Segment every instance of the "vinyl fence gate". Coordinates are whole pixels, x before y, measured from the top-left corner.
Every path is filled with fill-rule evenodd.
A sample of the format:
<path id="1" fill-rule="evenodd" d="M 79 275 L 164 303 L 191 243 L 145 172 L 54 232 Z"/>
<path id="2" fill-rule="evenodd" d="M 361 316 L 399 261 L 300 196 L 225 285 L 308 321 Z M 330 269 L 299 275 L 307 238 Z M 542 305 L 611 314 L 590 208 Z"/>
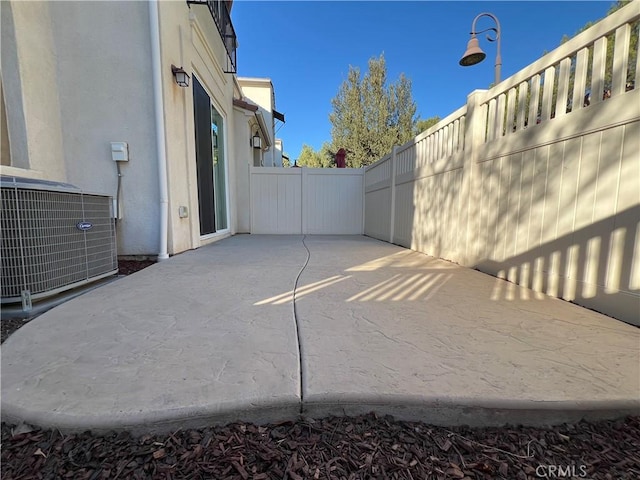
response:
<path id="1" fill-rule="evenodd" d="M 363 190 L 364 169 L 251 167 L 251 234 L 331 234 L 360 235 L 364 232 Z"/>

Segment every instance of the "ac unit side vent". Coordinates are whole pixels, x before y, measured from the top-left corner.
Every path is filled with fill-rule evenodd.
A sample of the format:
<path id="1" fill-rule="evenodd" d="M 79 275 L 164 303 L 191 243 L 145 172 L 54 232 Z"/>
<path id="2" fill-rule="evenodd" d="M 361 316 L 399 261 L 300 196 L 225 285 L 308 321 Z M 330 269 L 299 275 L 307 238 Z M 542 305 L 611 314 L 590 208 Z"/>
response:
<path id="1" fill-rule="evenodd" d="M 111 197 L 84 193 L 76 189 L 63 189 L 48 190 L 46 185 L 30 188 L 27 179 L 11 183 L 3 177 L 1 192 L 2 214 L 0 221 L 2 234 L 0 252 L 2 260 L 1 275 L 1 285 L 2 303 L 21 303 L 23 291 L 28 291 L 34 300 L 56 294 L 62 291 L 117 273 L 117 257 L 115 231 Z"/>

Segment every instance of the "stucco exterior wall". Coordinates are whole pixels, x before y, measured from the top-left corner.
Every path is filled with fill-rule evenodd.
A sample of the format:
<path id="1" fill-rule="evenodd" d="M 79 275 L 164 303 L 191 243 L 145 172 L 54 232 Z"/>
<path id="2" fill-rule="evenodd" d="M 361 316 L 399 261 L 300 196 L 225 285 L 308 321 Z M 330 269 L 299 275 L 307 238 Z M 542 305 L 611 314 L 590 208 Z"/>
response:
<path id="1" fill-rule="evenodd" d="M 116 196 L 118 179 L 116 165 L 111 156 L 110 141 L 128 142 L 130 161 L 120 163 L 121 173 L 120 217 L 117 224 L 118 252 L 125 255 L 157 255 L 159 240 L 159 192 L 152 82 L 151 48 L 147 2 L 54 2 L 50 3 L 52 34 L 57 54 L 56 71 L 60 104 L 59 118 L 63 119 L 62 135 L 67 172 L 67 181 L 86 190 Z"/>
<path id="2" fill-rule="evenodd" d="M 234 118 L 236 141 L 236 158 L 234 159 L 235 169 L 235 183 L 236 229 L 237 233 L 250 233 L 251 225 L 250 196 L 250 168 L 253 163 L 253 149 L 249 143 L 251 137 L 253 120 L 255 117 L 253 113 L 243 109 L 234 108 Z"/>
<path id="3" fill-rule="evenodd" d="M 5 97 L 12 166 L 2 166 L 3 173 L 72 183 L 83 190 L 116 196 L 118 183 L 117 166 L 111 158 L 110 141 L 128 142 L 130 161 L 121 163 L 120 217 L 117 227 L 119 255 L 157 255 L 160 249 L 160 191 L 153 80 L 152 47 L 149 2 L 110 1 L 96 2 L 2 2 L 2 85 Z M 234 86 L 232 74 L 223 72 L 221 66 L 227 63 L 226 50 L 210 12 L 205 5 L 188 6 L 184 0 L 158 1 L 163 109 L 168 180 L 168 253 L 175 254 L 236 232 L 235 125 L 232 103 Z M 184 67 L 192 77 L 196 76 L 208 92 L 216 109 L 223 116 L 227 201 L 227 230 L 204 239 L 200 237 L 192 87 L 182 88 L 175 84 L 171 64 Z M 180 207 L 187 207 L 188 217 L 180 218 Z"/>
<path id="4" fill-rule="evenodd" d="M 6 103 L 7 119 L 9 126 L 8 133 L 11 149 L 12 167 L 3 167 L 3 173 L 62 181 L 67 180 L 62 143 L 62 127 L 59 111 L 58 81 L 56 63 L 56 48 L 53 38 L 50 13 L 51 2 L 2 2 L 1 15 L 2 81 Z"/>
<path id="5" fill-rule="evenodd" d="M 259 106 L 259 112 L 262 113 L 266 125 L 269 130 L 269 134 L 271 146 L 263 154 L 263 166 L 267 167 L 282 166 L 281 155 L 279 164 L 275 144 L 275 139 L 273 111 L 275 107 L 273 86 L 270 79 L 266 78 L 239 78 L 238 80 L 242 88 L 243 95 L 254 103 Z"/>
<path id="6" fill-rule="evenodd" d="M 0 164 L 4 166 L 11 166 L 11 154 L 8 133 L 6 111 L 4 97 L 4 92 L 1 79 L 0 80 L 0 150 Z"/>
<path id="7" fill-rule="evenodd" d="M 169 202 L 169 253 L 177 253 L 209 242 L 216 238 L 201 239 L 200 232 L 195 147 L 192 82 L 188 88 L 181 88 L 174 81 L 171 71 L 171 65 L 182 66 L 191 76 L 195 75 L 208 93 L 218 113 L 222 115 L 224 124 L 225 158 L 227 164 L 228 220 L 230 234 L 235 233 L 235 185 L 233 181 L 235 174 L 235 140 L 233 110 L 233 82 L 231 74 L 224 72 L 221 66 L 225 65 L 226 51 L 207 6 L 194 5 L 190 7 L 183 1 L 159 2 L 164 102 L 166 133 L 168 176 L 170 181 Z M 179 206 L 188 206 L 189 218 L 179 218 Z"/>
<path id="8" fill-rule="evenodd" d="M 281 139 L 277 139 L 275 140 L 274 151 L 274 166 L 281 167 L 283 166 L 283 143 Z"/>

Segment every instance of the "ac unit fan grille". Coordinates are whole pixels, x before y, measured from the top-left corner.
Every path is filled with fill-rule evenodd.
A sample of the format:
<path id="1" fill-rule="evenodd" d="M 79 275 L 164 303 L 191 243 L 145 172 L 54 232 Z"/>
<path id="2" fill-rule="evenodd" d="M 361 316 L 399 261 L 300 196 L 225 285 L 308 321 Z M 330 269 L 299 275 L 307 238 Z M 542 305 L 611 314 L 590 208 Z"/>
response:
<path id="1" fill-rule="evenodd" d="M 117 271 L 117 260 L 114 221 L 111 214 L 111 197 L 84 194 L 79 192 L 68 192 L 15 188 L 2 188 L 2 239 L 1 244 L 2 266 L 2 284 L 1 289 L 3 302 L 20 300 L 23 291 L 28 290 L 33 298 L 42 297 Z M 87 220 L 93 227 L 85 232 L 77 227 L 78 223 Z"/>

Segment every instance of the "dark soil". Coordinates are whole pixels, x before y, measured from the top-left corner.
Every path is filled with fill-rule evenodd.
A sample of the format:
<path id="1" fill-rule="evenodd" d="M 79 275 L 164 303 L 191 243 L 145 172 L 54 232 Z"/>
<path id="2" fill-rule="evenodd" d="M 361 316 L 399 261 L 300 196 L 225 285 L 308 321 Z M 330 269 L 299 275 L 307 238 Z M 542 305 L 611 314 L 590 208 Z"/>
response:
<path id="1" fill-rule="evenodd" d="M 118 260 L 119 275 L 128 275 L 136 272 L 154 264 L 156 262 L 152 260 Z"/>
<path id="2" fill-rule="evenodd" d="M 11 427 L 2 424 L 2 479 L 117 479 L 292 479 L 496 479 L 579 478 L 622 480 L 640 478 L 640 417 L 630 417 L 624 420 L 567 425 L 551 428 L 445 428 L 416 423 L 394 421 L 391 417 L 379 418 L 371 414 L 359 417 L 329 418 L 320 420 L 302 419 L 296 422 L 262 426 L 240 423 L 207 429 L 179 431 L 172 434 L 134 437 L 124 433 L 96 436 L 89 434 L 63 435 L 56 431 L 37 430 L 12 436 Z"/>
<path id="3" fill-rule="evenodd" d="M 35 317 L 24 319 L 13 318 L 3 319 L 0 322 L 0 343 L 3 343 L 9 336 L 11 334 L 27 323 Z M 129 275 L 145 268 L 155 263 L 155 261 L 149 260 L 118 260 L 119 275 Z"/>
<path id="4" fill-rule="evenodd" d="M 2 319 L 0 322 L 0 343 L 4 343 L 5 340 L 14 332 L 27 323 L 32 319 L 30 318 L 26 319 L 10 318 L 8 319 Z"/>

